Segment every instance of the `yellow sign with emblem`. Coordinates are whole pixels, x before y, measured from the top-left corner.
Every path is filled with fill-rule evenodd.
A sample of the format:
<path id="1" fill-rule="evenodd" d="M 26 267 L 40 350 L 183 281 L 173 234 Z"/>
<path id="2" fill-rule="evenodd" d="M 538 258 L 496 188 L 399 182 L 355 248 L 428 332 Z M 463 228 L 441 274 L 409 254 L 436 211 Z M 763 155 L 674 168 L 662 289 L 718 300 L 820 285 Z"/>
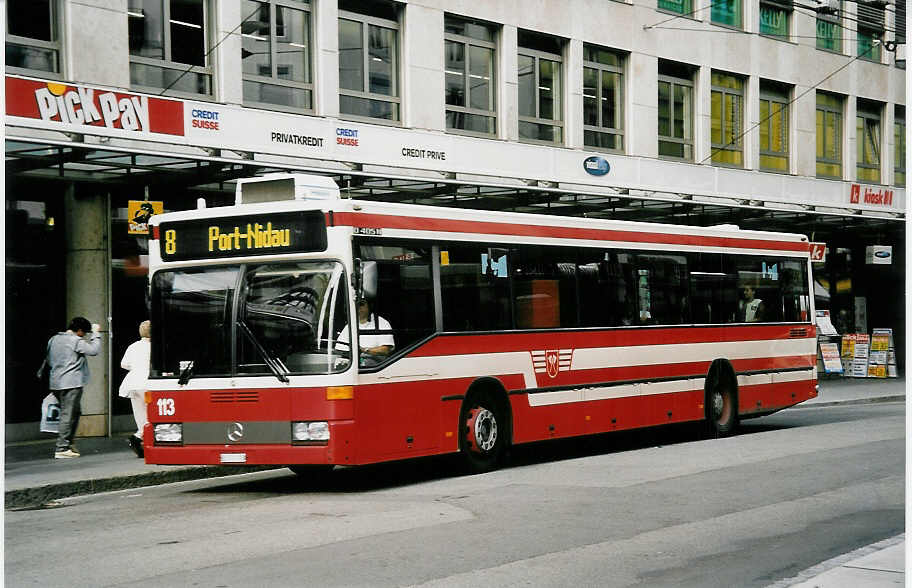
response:
<path id="1" fill-rule="evenodd" d="M 152 215 L 163 213 L 163 201 L 146 201 L 130 200 L 128 203 L 128 234 L 148 234 L 148 222 Z"/>

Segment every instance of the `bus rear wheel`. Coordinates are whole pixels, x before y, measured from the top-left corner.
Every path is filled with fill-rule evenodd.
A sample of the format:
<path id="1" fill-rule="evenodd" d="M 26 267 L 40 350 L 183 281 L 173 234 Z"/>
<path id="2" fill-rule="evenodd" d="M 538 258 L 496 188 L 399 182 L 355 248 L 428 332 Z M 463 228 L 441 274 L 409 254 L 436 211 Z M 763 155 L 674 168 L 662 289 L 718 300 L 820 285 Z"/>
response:
<path id="1" fill-rule="evenodd" d="M 732 369 L 720 363 L 716 363 L 711 368 L 707 380 L 706 399 L 708 424 L 710 433 L 717 437 L 729 436 L 735 433 L 738 423 L 737 386 Z"/>
<path id="2" fill-rule="evenodd" d="M 466 403 L 461 414 L 461 419 L 463 434 L 461 441 L 461 449 L 470 470 L 474 473 L 480 473 L 493 470 L 499 465 L 505 452 L 507 435 L 506 422 L 501 410 L 488 398 L 485 398 Z"/>

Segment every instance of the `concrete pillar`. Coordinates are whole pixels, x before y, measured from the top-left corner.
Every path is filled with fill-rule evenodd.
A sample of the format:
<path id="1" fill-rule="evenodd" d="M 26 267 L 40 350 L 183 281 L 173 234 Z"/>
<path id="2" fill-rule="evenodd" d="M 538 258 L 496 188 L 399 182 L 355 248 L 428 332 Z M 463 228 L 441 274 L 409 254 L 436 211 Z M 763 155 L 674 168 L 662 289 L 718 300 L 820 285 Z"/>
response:
<path id="1" fill-rule="evenodd" d="M 642 53 L 631 53 L 627 60 L 624 85 L 628 95 L 626 102 L 629 106 L 628 111 L 625 115 L 625 151 L 629 155 L 653 158 L 658 158 L 658 82 L 657 78 L 658 60 L 655 56 Z"/>
<path id="2" fill-rule="evenodd" d="M 130 85 L 127 16 L 127 0 L 82 0 L 78 2 L 62 2 L 64 9 L 62 21 L 64 28 L 62 39 L 64 64 L 64 78 L 85 83 L 128 89 Z"/>
<path id="3" fill-rule="evenodd" d="M 856 126 L 857 100 L 855 96 L 844 97 L 844 119 L 843 162 L 843 179 L 852 182 L 857 182 L 857 131 Z"/>
<path id="4" fill-rule="evenodd" d="M 215 74 L 212 79 L 218 86 L 213 90 L 218 100 L 226 104 L 242 105 L 243 99 L 242 64 L 241 60 L 242 38 L 239 30 L 235 30 L 242 19 L 249 16 L 249 12 L 242 14 L 241 2 L 222 2 L 211 5 L 217 10 L 210 22 L 215 24 L 214 33 L 210 38 L 210 43 L 222 42 L 210 57 L 211 65 Z"/>
<path id="5" fill-rule="evenodd" d="M 410 3 L 405 5 L 404 15 L 400 29 L 403 49 L 401 53 L 404 61 L 402 90 L 403 108 L 403 123 L 405 127 L 412 128 L 444 131 L 446 127 L 445 109 L 444 46 L 443 40 L 444 14 L 441 10 Z"/>
<path id="6" fill-rule="evenodd" d="M 312 15 L 314 42 L 315 46 L 314 53 L 315 113 L 320 116 L 339 117 L 339 62 L 338 39 L 339 34 L 338 13 L 338 0 L 319 0 L 312 4 L 313 10 Z"/>
<path id="7" fill-rule="evenodd" d="M 744 78 L 744 119 L 741 129 L 737 131 L 742 135 L 744 169 L 758 169 L 759 165 L 760 134 L 758 124 L 760 120 L 759 104 L 760 84 L 759 76 L 754 75 Z"/>
<path id="8" fill-rule="evenodd" d="M 695 163 L 700 164 L 711 165 L 711 157 L 712 150 L 710 133 L 711 129 L 711 71 L 709 67 L 704 66 L 698 69 L 694 77 L 694 141 Z"/>
<path id="9" fill-rule="evenodd" d="M 498 115 L 499 119 L 498 130 L 498 138 L 511 141 L 518 141 L 518 27 L 505 25 L 501 28 L 500 37 L 498 67 Z"/>
<path id="10" fill-rule="evenodd" d="M 66 297 L 67 321 L 74 316 L 82 316 L 102 326 L 102 349 L 97 356 L 89 357 L 90 381 L 84 388 L 81 405 L 82 415 L 76 436 L 105 436 L 107 432 L 109 402 L 108 359 L 110 351 L 109 329 L 108 270 L 110 262 L 108 253 L 109 233 L 108 215 L 109 203 L 106 195 L 95 193 L 79 194 L 71 183 L 64 194 L 64 212 L 66 243 Z"/>
<path id="11" fill-rule="evenodd" d="M 568 147 L 576 149 L 582 149 L 584 145 L 583 114 L 583 42 L 578 39 L 570 39 L 566 46 L 564 53 L 565 91 L 563 93 L 562 100 L 564 104 L 563 113 L 565 135 L 564 144 Z"/>
<path id="12" fill-rule="evenodd" d="M 799 85 L 795 87 L 793 91 L 795 96 L 800 96 L 789 108 L 790 121 L 792 129 L 790 133 L 790 151 L 794 173 L 812 178 L 816 176 L 816 90 L 808 91 L 808 87 Z"/>

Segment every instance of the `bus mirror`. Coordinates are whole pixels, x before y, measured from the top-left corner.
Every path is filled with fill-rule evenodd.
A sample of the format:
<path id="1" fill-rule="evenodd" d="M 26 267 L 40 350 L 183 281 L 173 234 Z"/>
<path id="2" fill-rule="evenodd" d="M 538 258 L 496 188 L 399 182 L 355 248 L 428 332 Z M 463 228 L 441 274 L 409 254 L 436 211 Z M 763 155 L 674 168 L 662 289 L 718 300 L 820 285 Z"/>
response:
<path id="1" fill-rule="evenodd" d="M 356 297 L 360 297 L 362 280 L 363 264 L 362 260 L 359 258 L 354 258 L 353 271 L 351 277 L 351 285 Z"/>
<path id="2" fill-rule="evenodd" d="M 376 296 L 377 290 L 378 270 L 376 261 L 367 261 L 361 263 L 360 288 L 359 296 L 372 301 Z"/>

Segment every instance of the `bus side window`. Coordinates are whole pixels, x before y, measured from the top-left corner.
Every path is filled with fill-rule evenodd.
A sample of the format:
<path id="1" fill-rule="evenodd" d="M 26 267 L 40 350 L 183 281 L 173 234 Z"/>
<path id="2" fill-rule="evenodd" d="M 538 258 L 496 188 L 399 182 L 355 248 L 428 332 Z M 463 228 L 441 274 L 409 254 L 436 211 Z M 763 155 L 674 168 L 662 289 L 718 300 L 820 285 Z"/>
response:
<path id="1" fill-rule="evenodd" d="M 394 354 L 405 349 L 432 333 L 434 329 L 434 318 L 430 255 L 430 247 L 423 244 L 411 244 L 400 241 L 390 242 L 379 239 L 365 239 L 360 243 L 356 242 L 355 257 L 368 261 L 376 261 L 378 276 L 376 298 L 370 301 L 371 313 L 383 318 L 389 323 L 395 342 Z"/>
<path id="2" fill-rule="evenodd" d="M 633 266 L 629 263 L 631 256 L 624 251 L 594 249 L 581 251 L 577 269 L 580 323 L 581 327 L 613 327 L 635 324 L 637 314 L 636 281 Z"/>
<path id="3" fill-rule="evenodd" d="M 513 328 L 510 301 L 510 284 L 509 273 L 512 262 L 511 254 L 507 249 L 485 245 L 441 244 L 441 259 L 440 274 L 442 305 L 443 330 L 460 332 L 497 330 Z"/>

